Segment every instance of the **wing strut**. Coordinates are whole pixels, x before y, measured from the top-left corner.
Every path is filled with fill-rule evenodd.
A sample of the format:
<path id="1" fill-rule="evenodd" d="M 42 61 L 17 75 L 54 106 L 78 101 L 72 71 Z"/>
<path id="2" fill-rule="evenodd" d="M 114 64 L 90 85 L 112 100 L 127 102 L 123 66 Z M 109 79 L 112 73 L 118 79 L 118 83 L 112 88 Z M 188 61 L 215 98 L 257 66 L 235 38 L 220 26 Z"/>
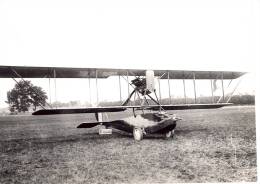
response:
<path id="1" fill-rule="evenodd" d="M 53 71 L 54 81 L 55 95 L 55 101 L 56 103 L 57 101 L 57 90 L 56 79 L 56 70 L 54 69 Z M 57 102 L 56 104 L 55 106 L 57 110 Z"/>
<path id="2" fill-rule="evenodd" d="M 183 88 L 184 92 L 185 104 L 187 103 L 186 89 L 185 83 L 185 79 L 183 79 Z"/>
<path id="3" fill-rule="evenodd" d="M 169 70 L 168 72 L 168 86 L 169 100 L 169 104 L 171 104 L 171 96 L 170 83 Z"/>
<path id="4" fill-rule="evenodd" d="M 221 95 L 217 102 L 217 103 L 221 103 L 220 102 L 222 98 L 223 103 L 225 101 L 225 97 L 224 86 L 223 77 L 223 73 L 222 71 L 221 78 L 221 83 L 222 97 Z M 228 86 L 229 86 L 231 82 L 230 82 Z"/>
<path id="5" fill-rule="evenodd" d="M 120 99 L 120 103 L 122 103 L 122 99 L 121 88 L 121 79 L 120 75 L 118 76 L 119 82 L 119 91 Z"/>
<path id="6" fill-rule="evenodd" d="M 96 70 L 96 102 L 98 106 L 99 101 L 98 88 L 98 70 Z"/>
<path id="7" fill-rule="evenodd" d="M 18 81 L 14 78 L 12 78 L 17 84 L 18 85 L 21 87 Z M 38 104 L 44 109 L 46 109 L 42 104 Z M 32 88 L 31 89 L 35 92 Z M 36 95 L 38 95 L 37 92 Z M 27 85 L 26 81 L 25 82 Z M 51 106 L 50 105 L 50 107 L 51 107 Z"/>
<path id="8" fill-rule="evenodd" d="M 51 96 L 51 81 L 49 76 L 48 80 L 49 84 L 49 103 L 51 104 L 52 103 Z"/>
<path id="9" fill-rule="evenodd" d="M 241 79 L 240 79 L 234 89 L 231 93 L 227 101 L 228 104 L 231 99 L 234 93 L 239 85 L 241 81 Z"/>
<path id="10" fill-rule="evenodd" d="M 155 92 L 156 100 L 149 95 L 148 96 L 158 105 L 160 105 L 159 100 Z"/>
<path id="11" fill-rule="evenodd" d="M 212 99 L 212 103 L 214 103 L 214 98 L 213 85 L 212 79 L 210 80 L 211 86 L 211 93 Z"/>
<path id="12" fill-rule="evenodd" d="M 222 91 L 222 97 L 224 103 L 225 97 L 224 87 L 223 76 L 223 71 L 221 77 Z"/>
<path id="13" fill-rule="evenodd" d="M 28 84 L 26 82 L 18 72 L 14 69 L 10 67 L 11 71 L 19 78 L 24 82 L 26 83 L 24 84 Z M 40 95 L 36 92 L 38 91 L 35 91 L 32 87 L 31 89 L 34 93 L 40 97 Z M 19 85 L 18 81 L 14 79 L 16 78 L 14 77 L 11 78 Z M 47 105 L 51 108 L 52 108 L 50 104 L 46 102 Z M 40 106 L 44 109 L 45 109 L 43 105 L 41 103 Z"/>
<path id="14" fill-rule="evenodd" d="M 122 106 L 126 106 L 130 101 L 133 95 L 134 95 L 134 102 L 135 104 L 135 99 L 136 95 L 137 95 L 140 102 L 140 107 L 137 107 L 143 110 L 148 105 L 149 106 L 150 106 L 149 102 L 146 97 L 147 96 L 157 105 L 158 105 L 160 111 L 163 110 L 162 105 L 161 105 L 155 90 L 154 88 L 153 91 L 151 91 L 145 88 L 146 84 L 146 79 L 144 79 L 137 77 L 136 79 L 132 80 L 133 81 L 129 84 L 133 87 L 132 85 L 136 86 L 134 88 L 134 89 L 122 105 Z M 156 99 L 154 99 L 150 94 L 153 92 L 155 95 Z M 140 94 L 143 96 L 143 99 L 141 99 Z M 147 105 L 143 105 L 146 103 Z M 133 108 L 135 108 L 134 106 Z"/>
<path id="15" fill-rule="evenodd" d="M 129 102 L 132 96 L 132 95 L 137 91 L 133 90 L 127 99 L 122 105 L 123 106 L 127 105 Z"/>
<path id="16" fill-rule="evenodd" d="M 91 83 L 90 78 L 88 78 L 89 88 L 89 100 L 90 106 L 92 104 L 91 93 Z"/>
<path id="17" fill-rule="evenodd" d="M 161 91 L 160 78 L 158 78 L 159 91 L 159 98 L 161 102 Z"/>
<path id="18" fill-rule="evenodd" d="M 196 81 L 195 72 L 193 72 L 193 80 L 194 94 L 194 101 L 196 105 L 197 100 L 196 97 L 197 99 L 196 94 Z"/>
<path id="19" fill-rule="evenodd" d="M 128 97 L 130 95 L 129 82 L 129 78 L 128 74 L 129 75 L 127 70 L 127 80 L 128 92 Z M 131 106 L 131 101 L 130 104 Z"/>

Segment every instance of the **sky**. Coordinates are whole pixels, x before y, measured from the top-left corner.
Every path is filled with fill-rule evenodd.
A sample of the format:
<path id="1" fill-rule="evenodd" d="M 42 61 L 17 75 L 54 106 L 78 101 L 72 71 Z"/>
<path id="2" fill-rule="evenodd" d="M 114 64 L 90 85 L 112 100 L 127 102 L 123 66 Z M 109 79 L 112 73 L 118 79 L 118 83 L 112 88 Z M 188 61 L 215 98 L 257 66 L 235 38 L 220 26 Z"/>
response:
<path id="1" fill-rule="evenodd" d="M 108 1 L 71 1 L 47 0 L 43 1 L 27 0 L 22 1 L 14 0 L 0 0 L 0 65 L 43 66 L 81 67 L 161 69 L 178 70 L 219 70 L 244 71 L 249 72 L 243 79 L 237 92 L 254 94 L 256 83 L 258 62 L 260 61 L 260 26 L 259 1 L 251 0 L 221 0 L 217 1 L 209 0 L 143 1 L 145 0 L 123 1 L 112 0 Z M 88 79 L 57 79 L 56 100 L 63 101 L 78 100 L 89 101 Z M 112 77 L 105 81 L 100 79 L 99 86 L 99 92 L 100 100 L 114 100 L 119 99 L 118 77 Z M 6 92 L 14 86 L 12 79 L 0 79 L 0 107 L 6 107 Z M 51 99 L 55 100 L 54 84 L 51 80 L 51 91 L 49 91 L 49 84 L 47 79 L 32 80 L 35 85 L 42 86 L 47 93 L 51 95 Z M 183 95 L 180 81 L 171 81 L 172 96 L 177 97 Z M 209 82 L 197 82 L 198 95 L 205 95 L 210 89 Z M 162 97 L 168 97 L 168 89 L 165 90 L 167 81 L 162 83 Z M 127 92 L 127 85 L 122 78 L 123 89 L 123 97 L 126 98 Z M 191 97 L 192 95 L 192 85 L 187 83 Z M 91 91 L 93 104 L 95 98 L 94 91 Z M 91 86 L 95 90 L 95 81 L 91 81 Z"/>

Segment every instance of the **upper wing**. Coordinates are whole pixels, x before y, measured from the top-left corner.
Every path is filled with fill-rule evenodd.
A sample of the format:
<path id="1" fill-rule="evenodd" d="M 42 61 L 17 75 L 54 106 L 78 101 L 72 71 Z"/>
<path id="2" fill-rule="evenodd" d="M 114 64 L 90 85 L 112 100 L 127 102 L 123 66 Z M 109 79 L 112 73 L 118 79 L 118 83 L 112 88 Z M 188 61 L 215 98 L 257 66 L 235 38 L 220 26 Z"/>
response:
<path id="1" fill-rule="evenodd" d="M 69 109 L 45 109 L 34 112 L 33 115 L 46 115 L 65 114 L 85 113 L 90 113 L 109 112 L 117 112 L 124 111 L 127 109 L 142 109 L 155 110 L 159 110 L 161 106 L 164 110 L 177 110 L 196 109 L 202 109 L 219 108 L 225 106 L 231 105 L 231 103 L 219 103 L 217 104 L 191 104 L 171 105 L 164 105 L 160 106 L 156 105 L 144 106 L 121 106 L 101 107 L 91 107 L 87 108 Z"/>
<path id="2" fill-rule="evenodd" d="M 20 78 L 18 77 L 27 78 L 97 78 L 106 78 L 110 76 L 119 75 L 124 76 L 128 75 L 129 76 L 145 76 L 146 70 L 138 69 L 119 69 L 97 68 L 77 68 L 55 67 L 39 67 L 17 66 L 0 66 L 0 78 Z M 177 70 L 154 70 L 155 76 L 160 76 L 161 79 L 193 79 L 194 77 L 197 79 L 234 79 L 242 76 L 246 72 L 222 71 L 199 71 Z"/>

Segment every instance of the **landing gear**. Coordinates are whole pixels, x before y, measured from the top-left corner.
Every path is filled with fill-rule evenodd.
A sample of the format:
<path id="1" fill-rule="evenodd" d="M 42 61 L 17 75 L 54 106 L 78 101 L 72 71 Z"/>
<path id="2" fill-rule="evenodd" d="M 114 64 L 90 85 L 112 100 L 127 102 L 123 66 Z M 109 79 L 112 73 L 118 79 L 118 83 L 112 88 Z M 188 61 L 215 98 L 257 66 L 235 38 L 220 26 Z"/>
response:
<path id="1" fill-rule="evenodd" d="M 168 139 L 171 137 L 172 137 L 172 131 L 170 131 L 165 134 L 165 138 Z"/>
<path id="2" fill-rule="evenodd" d="M 174 128 L 172 131 L 172 136 L 174 136 L 175 132 Z"/>
<path id="3" fill-rule="evenodd" d="M 133 130 L 133 135 L 135 140 L 138 141 L 142 140 L 143 138 L 143 132 L 141 128 L 139 128 L 135 127 Z"/>
<path id="4" fill-rule="evenodd" d="M 170 131 L 165 134 L 165 138 L 168 139 L 174 136 L 175 129 L 174 131 L 174 129 Z"/>

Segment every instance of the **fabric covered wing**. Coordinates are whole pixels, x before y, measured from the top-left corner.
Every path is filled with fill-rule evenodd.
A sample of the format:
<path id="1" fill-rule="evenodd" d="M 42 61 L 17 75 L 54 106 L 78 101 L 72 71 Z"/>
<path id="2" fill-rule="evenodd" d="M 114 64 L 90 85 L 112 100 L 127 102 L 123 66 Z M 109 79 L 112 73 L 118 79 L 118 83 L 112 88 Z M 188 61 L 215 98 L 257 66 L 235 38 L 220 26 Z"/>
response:
<path id="1" fill-rule="evenodd" d="M 0 78 L 21 78 L 19 77 L 28 78 L 96 78 L 94 77 L 101 78 L 106 78 L 110 76 L 120 75 L 123 76 L 129 75 L 130 76 L 145 76 L 146 70 L 140 69 L 120 69 L 98 68 L 77 68 L 55 67 L 41 67 L 19 66 L 0 66 Z M 201 79 L 234 79 L 239 77 L 246 73 L 242 72 L 226 71 L 199 71 L 177 70 L 153 70 L 155 75 L 160 77 L 162 79 L 178 79 L 194 79 L 192 78 Z M 169 76 L 167 75 L 169 71 Z"/>
<path id="2" fill-rule="evenodd" d="M 220 108 L 226 106 L 232 105 L 232 103 L 216 103 L 214 104 L 188 104 L 172 105 L 162 105 L 161 107 L 165 110 L 180 110 L 197 109 L 209 109 Z M 159 108 L 159 106 L 154 106 L 152 107 L 147 108 L 153 110 L 158 110 Z"/>
<path id="3" fill-rule="evenodd" d="M 39 110 L 33 113 L 33 115 L 48 115 L 63 114 L 67 114 L 86 113 L 113 112 L 117 112 L 124 111 L 127 109 L 135 109 L 139 110 L 143 109 L 154 110 L 159 110 L 160 108 L 160 106 L 156 105 L 152 105 L 148 106 L 121 106 L 101 107 L 91 107 L 87 108 L 69 109 L 47 109 Z M 161 107 L 165 110 L 177 110 L 196 109 L 205 109 L 218 108 L 229 105 L 233 105 L 230 103 L 220 103 L 218 104 L 192 104 L 172 105 L 162 105 Z"/>
<path id="4" fill-rule="evenodd" d="M 113 107 L 92 107 L 86 108 L 68 109 L 44 109 L 33 112 L 32 115 L 47 115 L 64 114 L 68 114 L 85 113 L 90 113 L 107 112 L 118 112 L 126 110 L 128 108 L 121 106 L 117 106 Z"/>

